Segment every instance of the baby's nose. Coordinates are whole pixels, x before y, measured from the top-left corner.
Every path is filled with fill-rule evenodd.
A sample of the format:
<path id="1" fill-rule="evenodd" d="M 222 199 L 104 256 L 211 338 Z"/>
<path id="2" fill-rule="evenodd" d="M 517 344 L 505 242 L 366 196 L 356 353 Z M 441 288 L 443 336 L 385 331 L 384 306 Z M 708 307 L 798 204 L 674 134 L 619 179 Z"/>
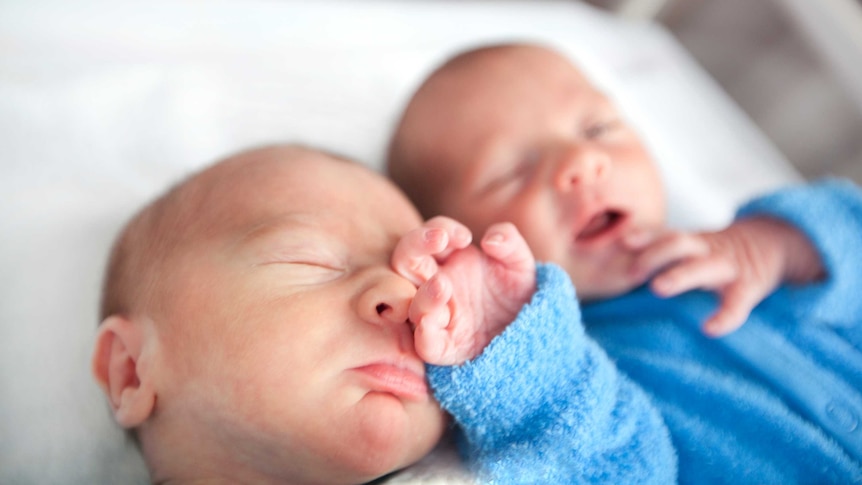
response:
<path id="1" fill-rule="evenodd" d="M 610 175 L 611 167 L 611 160 L 608 154 L 600 150 L 581 147 L 571 147 L 562 154 L 558 164 L 555 182 L 558 190 L 566 191 L 578 186 L 588 186 L 600 182 Z"/>
<path id="2" fill-rule="evenodd" d="M 359 300 L 359 314 L 367 321 L 381 325 L 400 324 L 406 324 L 408 319 L 408 309 L 416 290 L 412 283 L 391 271 L 377 276 L 375 281 L 364 291 Z"/>
<path id="3" fill-rule="evenodd" d="M 405 322 L 407 320 L 406 313 L 402 311 L 402 305 L 398 304 L 394 307 L 389 303 L 385 302 L 381 302 L 376 305 L 375 309 L 378 316 L 384 320 L 393 323 Z M 402 318 L 402 314 L 405 316 Z"/>

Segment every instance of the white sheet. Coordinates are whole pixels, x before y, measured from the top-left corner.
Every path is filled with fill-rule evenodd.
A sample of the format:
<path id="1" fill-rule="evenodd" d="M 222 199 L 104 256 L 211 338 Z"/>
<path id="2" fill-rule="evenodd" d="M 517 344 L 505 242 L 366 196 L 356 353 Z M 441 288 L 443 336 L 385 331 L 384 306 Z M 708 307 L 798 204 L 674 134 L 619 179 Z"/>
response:
<path id="1" fill-rule="evenodd" d="M 113 235 L 133 210 L 186 172 L 247 146 L 280 141 L 297 141 L 328 147 L 379 168 L 394 116 L 423 76 L 450 53 L 476 43 L 522 39 L 548 42 L 571 55 L 621 103 L 660 161 L 670 190 L 672 219 L 681 226 L 713 227 L 726 222 L 736 204 L 750 195 L 799 177 L 791 167 L 663 29 L 654 26 L 624 23 L 573 2 L 307 2 L 234 0 L 218 2 L 0 2 L 0 319 L 0 483 L 131 483 L 147 481 L 140 459 L 124 444 L 88 371 L 102 268 Z"/>

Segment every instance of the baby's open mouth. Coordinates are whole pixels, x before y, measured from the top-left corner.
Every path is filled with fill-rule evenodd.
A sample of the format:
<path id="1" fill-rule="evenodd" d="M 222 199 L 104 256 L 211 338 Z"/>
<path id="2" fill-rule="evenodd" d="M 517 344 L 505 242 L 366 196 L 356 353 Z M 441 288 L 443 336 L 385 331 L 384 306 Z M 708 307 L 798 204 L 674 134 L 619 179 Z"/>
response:
<path id="1" fill-rule="evenodd" d="M 603 235 L 609 233 L 621 223 L 623 219 L 623 214 L 615 210 L 605 210 L 593 215 L 583 228 L 580 231 L 576 237 L 576 242 L 583 242 L 597 239 Z"/>

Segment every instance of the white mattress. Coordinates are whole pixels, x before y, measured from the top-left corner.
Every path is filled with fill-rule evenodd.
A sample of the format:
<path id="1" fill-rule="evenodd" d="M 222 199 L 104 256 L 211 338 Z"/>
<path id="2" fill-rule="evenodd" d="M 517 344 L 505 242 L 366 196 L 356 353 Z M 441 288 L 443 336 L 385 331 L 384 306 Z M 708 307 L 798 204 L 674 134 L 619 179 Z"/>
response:
<path id="1" fill-rule="evenodd" d="M 131 483 L 147 481 L 139 456 L 125 445 L 89 372 L 89 360 L 97 319 L 98 292 L 103 266 L 112 237 L 133 210 L 187 172 L 242 148 L 271 142 L 294 141 L 326 147 L 379 168 L 394 117 L 423 76 L 450 53 L 478 43 L 515 40 L 543 41 L 572 56 L 620 103 L 660 162 L 670 194 L 672 222 L 684 227 L 716 227 L 727 222 L 739 201 L 800 176 L 663 29 L 645 24 L 623 22 L 573 2 L 466 1 L 310 2 L 236 0 L 215 2 L 0 2 L 0 323 L 0 483 Z M 419 475 L 434 475 L 434 463 Z M 412 483 L 443 483 L 437 482 L 416 478 Z"/>

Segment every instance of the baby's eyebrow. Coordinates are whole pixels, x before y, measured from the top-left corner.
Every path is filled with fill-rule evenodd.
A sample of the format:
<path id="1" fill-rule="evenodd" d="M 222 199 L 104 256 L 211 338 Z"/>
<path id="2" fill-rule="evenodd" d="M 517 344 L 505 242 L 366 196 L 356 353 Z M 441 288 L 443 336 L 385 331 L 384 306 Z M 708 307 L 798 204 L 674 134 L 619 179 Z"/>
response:
<path id="1" fill-rule="evenodd" d="M 281 215 L 261 221 L 258 221 L 248 225 L 244 230 L 239 231 L 239 234 L 234 243 L 234 247 L 243 247 L 255 244 L 260 241 L 285 235 L 309 230 L 311 227 L 310 221 L 313 220 L 313 216 L 306 214 L 292 214 L 288 215 Z"/>

